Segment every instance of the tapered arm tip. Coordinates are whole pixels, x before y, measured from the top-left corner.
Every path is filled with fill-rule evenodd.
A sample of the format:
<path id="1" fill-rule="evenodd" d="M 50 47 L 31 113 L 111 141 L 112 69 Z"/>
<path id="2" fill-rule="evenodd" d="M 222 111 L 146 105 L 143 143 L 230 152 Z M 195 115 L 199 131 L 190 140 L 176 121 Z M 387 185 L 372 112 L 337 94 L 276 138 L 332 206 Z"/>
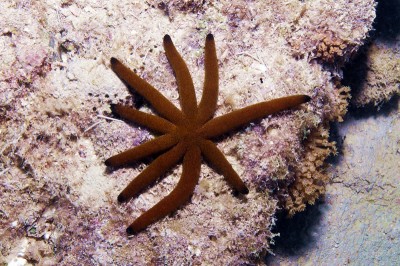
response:
<path id="1" fill-rule="evenodd" d="M 120 116 L 116 110 L 117 104 L 110 104 L 110 107 L 112 114 L 115 116 L 113 117 L 120 118 Z"/>
<path id="2" fill-rule="evenodd" d="M 214 40 L 214 38 L 213 34 L 209 33 L 206 38 L 206 39 L 210 41 L 213 40 Z"/>
<path id="3" fill-rule="evenodd" d="M 111 167 L 112 165 L 109 159 L 108 158 L 105 162 L 105 164 L 107 167 Z"/>
<path id="4" fill-rule="evenodd" d="M 172 40 L 170 36 L 171 35 L 166 34 L 163 39 L 164 43 L 168 42 L 172 42 Z"/>
<path id="5" fill-rule="evenodd" d="M 111 65 L 114 65 L 119 62 L 118 59 L 117 59 L 113 57 L 111 57 L 110 61 Z"/>
<path id="6" fill-rule="evenodd" d="M 119 203 L 123 203 L 127 201 L 127 198 L 121 194 L 119 195 L 118 195 L 117 199 Z"/>
<path id="7" fill-rule="evenodd" d="M 136 233 L 134 229 L 130 226 L 126 229 L 127 234 L 130 235 L 134 235 Z"/>

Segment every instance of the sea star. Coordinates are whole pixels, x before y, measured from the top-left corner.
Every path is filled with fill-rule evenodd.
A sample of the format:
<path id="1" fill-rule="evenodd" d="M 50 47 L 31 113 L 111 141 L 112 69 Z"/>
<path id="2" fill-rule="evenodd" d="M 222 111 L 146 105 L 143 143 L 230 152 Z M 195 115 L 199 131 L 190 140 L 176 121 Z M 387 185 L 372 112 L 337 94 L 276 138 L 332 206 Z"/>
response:
<path id="1" fill-rule="evenodd" d="M 132 108 L 117 104 L 111 106 L 113 113 L 124 119 L 146 127 L 151 130 L 160 133 L 159 137 L 107 159 L 104 164 L 113 167 L 118 167 L 136 162 L 148 156 L 163 152 L 122 191 L 118 197 L 118 202 L 125 202 L 136 196 L 144 189 L 154 182 L 183 158 L 183 170 L 181 178 L 172 192 L 154 206 L 137 218 L 127 229 L 128 234 L 136 233 L 173 212 L 186 202 L 190 200 L 199 179 L 202 156 L 210 163 L 213 168 L 223 175 L 236 192 L 247 194 L 249 190 L 222 153 L 210 139 L 220 136 L 232 130 L 269 115 L 298 105 L 309 101 L 310 97 L 306 95 L 295 95 L 263 102 L 246 107 L 215 118 L 213 118 L 217 105 L 218 91 L 218 64 L 213 34 L 208 34 L 205 43 L 205 78 L 202 98 L 199 104 L 197 104 L 193 82 L 187 66 L 176 49 L 169 35 L 165 35 L 163 42 L 167 58 L 175 74 L 178 86 L 181 111 L 152 86 L 141 78 L 115 58 L 111 58 L 111 68 L 125 84 L 143 97 L 161 117 L 136 110 Z"/>

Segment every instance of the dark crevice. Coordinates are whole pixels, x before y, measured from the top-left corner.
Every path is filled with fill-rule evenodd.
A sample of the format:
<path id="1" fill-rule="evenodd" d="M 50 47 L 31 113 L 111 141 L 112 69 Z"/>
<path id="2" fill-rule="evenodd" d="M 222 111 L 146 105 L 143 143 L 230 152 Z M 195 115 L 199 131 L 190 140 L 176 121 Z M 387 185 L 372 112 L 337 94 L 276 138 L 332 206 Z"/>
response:
<path id="1" fill-rule="evenodd" d="M 400 99 L 399 95 L 394 95 L 390 100 L 386 102 L 382 102 L 382 103 L 376 106 L 372 103 L 364 106 L 361 108 L 356 108 L 355 106 L 351 106 L 349 109 L 348 115 L 353 117 L 358 120 L 359 119 L 364 119 L 370 117 L 378 117 L 382 116 L 386 117 L 391 115 L 395 115 L 398 111 L 398 103 Z"/>
<path id="2" fill-rule="evenodd" d="M 367 55 L 369 44 L 367 44 L 359 50 L 358 54 L 348 63 L 345 66 L 343 70 L 343 76 L 342 85 L 351 87 L 351 94 L 356 95 L 360 92 L 364 85 L 365 84 L 368 71 L 367 64 L 368 59 Z"/>
<path id="3" fill-rule="evenodd" d="M 400 34 L 400 4 L 399 0 L 377 0 L 378 3 L 376 11 L 376 17 L 374 25 L 375 31 L 373 38 L 378 38 L 383 39 L 387 41 L 395 41 Z"/>
<path id="4" fill-rule="evenodd" d="M 324 211 L 328 206 L 325 202 L 324 198 L 322 198 L 313 205 L 308 205 L 304 211 L 296 214 L 291 218 L 287 218 L 287 213 L 283 212 L 277 215 L 277 220 L 276 224 L 272 230 L 273 233 L 278 233 L 281 235 L 274 238 L 275 243 L 271 247 L 274 253 L 279 257 L 297 257 L 305 254 L 310 250 L 315 248 L 319 239 L 321 228 L 321 222 L 324 215 Z M 266 259 L 267 264 L 274 264 L 275 256 L 269 255 Z"/>

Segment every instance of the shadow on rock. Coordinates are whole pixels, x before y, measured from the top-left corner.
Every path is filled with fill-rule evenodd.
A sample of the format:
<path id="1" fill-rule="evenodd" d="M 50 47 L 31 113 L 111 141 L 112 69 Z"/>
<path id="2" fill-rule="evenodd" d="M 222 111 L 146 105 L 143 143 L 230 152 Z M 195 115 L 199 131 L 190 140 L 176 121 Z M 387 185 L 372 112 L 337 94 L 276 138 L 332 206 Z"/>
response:
<path id="1" fill-rule="evenodd" d="M 275 233 L 279 233 L 281 235 L 275 238 L 275 243 L 271 247 L 274 253 L 279 257 L 294 257 L 302 255 L 316 246 L 318 241 L 321 229 L 321 224 L 327 204 L 325 202 L 323 198 L 314 205 L 307 206 L 305 212 L 298 213 L 291 218 L 288 218 L 286 213 L 278 214 L 276 226 L 271 230 Z M 268 265 L 273 264 L 275 256 L 271 255 L 266 258 L 266 262 Z"/>

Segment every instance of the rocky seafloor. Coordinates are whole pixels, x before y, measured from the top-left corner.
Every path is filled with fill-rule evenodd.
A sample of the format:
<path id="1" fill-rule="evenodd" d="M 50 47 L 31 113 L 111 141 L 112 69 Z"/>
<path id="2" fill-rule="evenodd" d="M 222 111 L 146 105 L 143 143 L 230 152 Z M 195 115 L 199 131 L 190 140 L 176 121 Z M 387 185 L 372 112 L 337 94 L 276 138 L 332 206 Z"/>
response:
<path id="1" fill-rule="evenodd" d="M 102 4 L 89 1 L 2 1 L 0 27 L 0 186 L 0 263 L 14 265 L 157 265 L 174 263 L 178 265 L 311 264 L 385 264 L 398 258 L 399 219 L 398 169 L 399 145 L 398 95 L 399 91 L 399 34 L 394 26 L 388 35 L 372 33 L 381 27 L 374 19 L 381 14 L 384 23 L 390 23 L 390 16 L 382 15 L 382 8 L 389 6 L 371 1 L 250 1 L 151 1 L 112 1 Z M 110 109 L 110 103 L 138 104 L 137 96 L 131 95 L 110 69 L 109 60 L 112 56 L 120 59 L 177 105 L 178 99 L 175 81 L 162 49 L 162 36 L 169 34 L 189 66 L 199 99 L 204 72 L 203 52 L 205 35 L 214 33 L 219 63 L 220 87 L 217 116 L 258 102 L 293 94 L 306 94 L 312 97 L 311 102 L 299 108 L 270 116 L 218 141 L 218 145 L 251 190 L 245 198 L 234 196 L 223 178 L 205 165 L 202 166 L 200 181 L 190 202 L 168 217 L 154 224 L 138 235 L 127 237 L 125 229 L 136 217 L 162 199 L 175 185 L 181 173 L 181 167 L 176 167 L 161 181 L 127 204 L 118 205 L 116 197 L 129 181 L 146 167 L 145 163 L 112 171 L 107 170 L 103 162 L 107 157 L 153 138 L 149 132 L 114 118 Z M 350 98 L 353 107 L 377 106 L 374 114 L 364 117 L 345 116 Z M 299 233 L 301 242 L 291 246 L 281 241 Z M 391 107 L 382 115 L 377 109 L 385 110 L 385 103 Z M 336 154 L 335 158 L 329 167 L 327 158 Z M 145 104 L 140 110 L 150 111 Z M 301 218 L 297 225 L 289 224 Z"/>

